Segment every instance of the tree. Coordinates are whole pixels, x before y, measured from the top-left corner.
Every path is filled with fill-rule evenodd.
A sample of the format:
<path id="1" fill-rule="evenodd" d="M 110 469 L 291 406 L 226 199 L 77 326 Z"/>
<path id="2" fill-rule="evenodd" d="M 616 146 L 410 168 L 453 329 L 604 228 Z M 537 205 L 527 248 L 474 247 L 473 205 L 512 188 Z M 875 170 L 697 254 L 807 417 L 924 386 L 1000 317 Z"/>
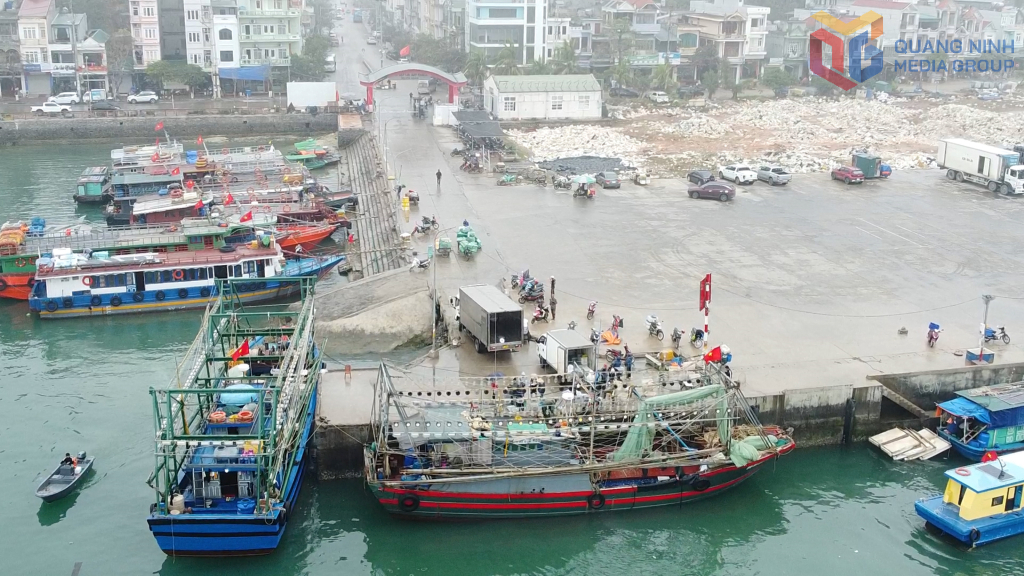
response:
<path id="1" fill-rule="evenodd" d="M 546 75 L 552 73 L 552 67 L 549 63 L 538 60 L 533 60 L 535 61 L 531 62 L 528 68 L 528 73 L 532 75 Z"/>
<path id="2" fill-rule="evenodd" d="M 290 74 L 292 79 L 298 81 L 321 81 L 326 77 L 325 62 L 325 58 L 317 58 L 306 54 L 291 56 Z"/>
<path id="3" fill-rule="evenodd" d="M 692 61 L 698 72 L 699 75 L 709 70 L 717 70 L 720 62 L 716 47 L 712 44 L 698 48 L 692 58 Z"/>
<path id="4" fill-rule="evenodd" d="M 569 41 L 565 40 L 555 51 L 551 63 L 553 71 L 557 74 L 573 74 L 578 72 L 577 56 L 574 49 Z"/>
<path id="5" fill-rule="evenodd" d="M 329 41 L 323 36 L 314 34 L 304 37 L 302 54 L 311 58 L 318 58 L 323 62 L 331 49 Z"/>
<path id="6" fill-rule="evenodd" d="M 147 66 L 145 74 L 153 81 L 163 86 L 168 83 L 174 83 L 187 85 L 194 90 L 205 85 L 209 82 L 209 77 L 201 67 L 179 60 L 162 60 L 153 62 Z"/>
<path id="7" fill-rule="evenodd" d="M 675 76 L 675 67 L 667 63 L 658 66 L 652 74 L 651 85 L 653 89 L 664 91 L 669 91 L 677 84 Z"/>
<path id="8" fill-rule="evenodd" d="M 114 96 L 119 93 L 125 75 L 131 75 L 134 70 L 134 40 L 127 29 L 120 29 L 109 38 L 106 47 L 108 69 L 110 74 Z"/>
<path id="9" fill-rule="evenodd" d="M 761 84 L 770 89 L 779 97 L 783 90 L 793 85 L 797 82 L 795 77 L 781 68 L 771 68 L 764 72 L 760 80 Z"/>
<path id="10" fill-rule="evenodd" d="M 463 71 L 470 83 L 474 85 L 480 85 L 489 74 L 488 63 L 485 53 L 481 51 L 473 51 L 468 56 Z"/>
<path id="11" fill-rule="evenodd" d="M 634 80 L 634 72 L 628 61 L 623 60 L 618 62 L 612 67 L 609 70 L 610 77 L 620 86 L 628 87 L 632 85 Z"/>
<path id="12" fill-rule="evenodd" d="M 616 18 L 613 22 L 610 32 L 614 52 L 616 56 L 616 62 L 620 61 L 633 50 L 633 41 L 632 26 L 629 20 L 622 18 Z"/>
<path id="13" fill-rule="evenodd" d="M 721 84 L 721 78 L 718 72 L 710 70 L 703 73 L 701 77 L 701 84 L 708 90 L 708 98 L 709 100 L 713 99 L 714 94 Z"/>
<path id="14" fill-rule="evenodd" d="M 495 66 L 496 71 L 500 74 L 509 75 L 517 75 L 521 73 L 519 66 L 518 49 L 512 42 L 507 42 L 503 48 L 499 52 L 496 59 Z"/>
<path id="15" fill-rule="evenodd" d="M 129 22 L 127 5 L 121 2 L 115 2 L 108 0 L 74 0 L 74 11 L 71 10 L 72 1 L 68 0 L 58 0 L 56 7 L 58 12 L 65 7 L 70 12 L 87 14 L 89 29 L 102 29 L 109 33 L 129 27 Z"/>

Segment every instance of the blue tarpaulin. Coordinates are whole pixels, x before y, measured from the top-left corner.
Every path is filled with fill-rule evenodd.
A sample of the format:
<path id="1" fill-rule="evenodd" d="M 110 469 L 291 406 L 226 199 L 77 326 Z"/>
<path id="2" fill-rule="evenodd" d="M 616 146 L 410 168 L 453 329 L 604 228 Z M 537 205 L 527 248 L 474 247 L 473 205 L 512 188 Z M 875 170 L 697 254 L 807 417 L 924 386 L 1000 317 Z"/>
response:
<path id="1" fill-rule="evenodd" d="M 993 428 L 1002 428 L 1024 424 L 1024 407 L 1013 407 L 1001 410 L 992 411 L 966 398 L 958 397 L 938 405 L 942 409 L 954 415 L 964 417 L 971 417 Z"/>
<path id="2" fill-rule="evenodd" d="M 263 65 L 261 66 L 249 66 L 237 68 L 220 68 L 218 72 L 221 79 L 249 80 L 254 81 L 266 81 L 270 76 L 270 65 Z"/>

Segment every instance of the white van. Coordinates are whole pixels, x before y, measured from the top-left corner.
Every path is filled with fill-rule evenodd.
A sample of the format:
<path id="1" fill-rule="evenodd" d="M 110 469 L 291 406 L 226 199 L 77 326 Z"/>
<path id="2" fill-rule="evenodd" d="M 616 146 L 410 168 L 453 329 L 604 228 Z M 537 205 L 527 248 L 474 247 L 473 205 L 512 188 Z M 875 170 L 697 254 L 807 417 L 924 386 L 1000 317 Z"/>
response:
<path id="1" fill-rule="evenodd" d="M 661 91 L 653 91 L 649 93 L 648 97 L 652 102 L 659 103 L 668 103 L 670 100 L 668 96 L 665 92 Z"/>
<path id="2" fill-rule="evenodd" d="M 327 54 L 325 61 L 325 71 L 332 72 L 336 71 L 336 56 L 333 54 Z"/>
<path id="3" fill-rule="evenodd" d="M 423 95 L 428 94 L 431 92 L 429 80 L 419 80 L 417 84 L 417 94 Z"/>

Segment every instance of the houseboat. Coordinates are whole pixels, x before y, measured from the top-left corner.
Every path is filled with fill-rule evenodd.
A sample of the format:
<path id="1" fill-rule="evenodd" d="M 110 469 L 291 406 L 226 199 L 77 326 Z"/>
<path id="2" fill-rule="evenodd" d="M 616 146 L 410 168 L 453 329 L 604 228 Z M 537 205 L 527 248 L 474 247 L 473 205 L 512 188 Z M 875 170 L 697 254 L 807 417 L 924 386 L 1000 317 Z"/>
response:
<path id="1" fill-rule="evenodd" d="M 1022 507 L 1022 494 L 1024 490 L 1024 453 L 1019 452 L 996 457 L 994 454 L 981 463 L 952 469 L 945 472 L 946 484 L 943 494 L 921 499 L 915 503 L 915 510 L 927 523 L 964 544 L 973 547 L 987 544 L 1000 539 L 1024 533 L 1024 511 Z"/>
<path id="2" fill-rule="evenodd" d="M 279 546 L 296 508 L 306 466 L 306 448 L 311 434 L 322 372 L 322 355 L 314 339 L 313 278 L 266 278 L 303 298 L 298 311 L 248 311 L 240 300 L 247 294 L 245 281 L 222 281 L 214 288 L 220 295 L 205 314 L 198 336 L 165 389 L 150 389 L 155 427 L 155 466 L 148 482 L 156 494 L 146 521 L 161 550 L 170 556 L 245 556 L 271 553 Z"/>
<path id="3" fill-rule="evenodd" d="M 226 247 L 220 250 L 202 250 L 187 252 L 149 253 L 115 256 L 108 253 L 76 254 L 67 249 L 55 249 L 52 258 L 38 258 L 36 278 L 29 300 L 30 309 L 46 319 L 180 310 L 204 308 L 217 293 L 217 279 L 246 280 L 236 285 L 237 297 L 247 303 L 267 301 L 294 295 L 296 284 L 279 282 L 275 277 L 323 276 L 346 258 L 342 254 L 286 261 L 278 245 L 269 237 L 265 237 L 254 247 Z"/>
<path id="4" fill-rule="evenodd" d="M 990 451 L 1000 455 L 1024 449 L 1024 381 L 959 391 L 954 399 L 939 404 L 937 408 L 939 419 L 938 434 L 949 442 L 958 453 L 969 460 L 980 461 L 983 455 Z"/>
<path id="5" fill-rule="evenodd" d="M 386 511 L 397 516 L 427 519 L 536 517 L 600 513 L 680 504 L 718 494 L 744 481 L 765 465 L 794 449 L 794 441 L 778 427 L 762 427 L 732 380 L 715 365 L 707 365 L 699 387 L 654 395 L 615 393 L 580 376 L 586 371 L 577 369 L 571 388 L 544 399 L 535 393 L 537 387 L 511 378 L 478 383 L 462 382 L 450 389 L 396 389 L 385 364 L 381 366 L 376 384 L 371 439 L 364 452 L 366 485 Z"/>
<path id="6" fill-rule="evenodd" d="M 74 201 L 80 203 L 105 203 L 113 198 L 113 189 L 110 168 L 101 166 L 86 168 L 78 179 L 76 185 L 76 190 L 73 196 Z"/>

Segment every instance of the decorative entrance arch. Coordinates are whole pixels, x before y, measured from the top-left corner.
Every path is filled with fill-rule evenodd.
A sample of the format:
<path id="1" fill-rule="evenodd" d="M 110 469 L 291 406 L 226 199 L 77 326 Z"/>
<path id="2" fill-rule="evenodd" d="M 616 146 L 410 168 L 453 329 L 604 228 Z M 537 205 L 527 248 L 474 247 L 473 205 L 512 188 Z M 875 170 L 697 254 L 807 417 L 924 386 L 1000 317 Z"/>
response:
<path id="1" fill-rule="evenodd" d="M 395 76 L 426 75 L 448 84 L 448 103 L 455 104 L 459 88 L 469 83 L 466 77 L 462 72 L 451 74 L 434 67 L 416 63 L 403 63 L 382 68 L 370 74 L 359 74 L 359 83 L 366 88 L 366 104 L 373 105 L 373 89 L 375 84 L 380 81 Z"/>

